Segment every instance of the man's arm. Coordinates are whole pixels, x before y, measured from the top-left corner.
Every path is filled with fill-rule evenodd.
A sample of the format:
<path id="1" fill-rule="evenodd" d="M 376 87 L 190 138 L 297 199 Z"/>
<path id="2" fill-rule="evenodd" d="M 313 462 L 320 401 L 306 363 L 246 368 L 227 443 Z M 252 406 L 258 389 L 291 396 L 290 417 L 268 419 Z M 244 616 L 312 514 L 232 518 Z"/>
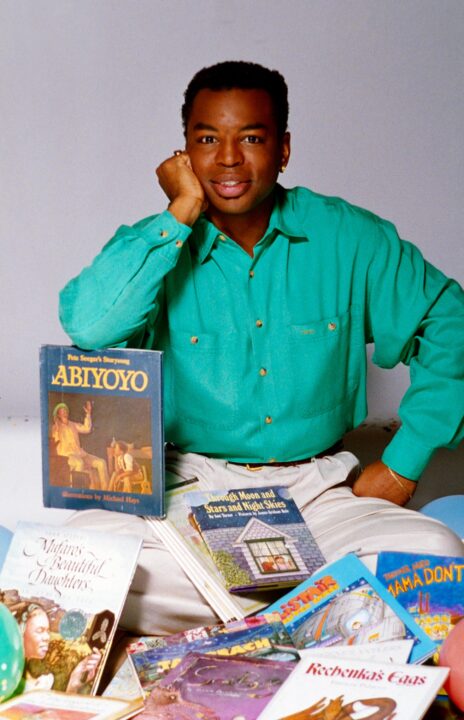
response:
<path id="1" fill-rule="evenodd" d="M 464 435 L 464 293 L 456 282 L 447 278 L 438 270 L 425 261 L 417 248 L 399 239 L 393 225 L 378 220 L 378 239 L 368 281 L 368 303 L 367 332 L 375 343 L 374 362 L 381 367 L 389 368 L 401 362 L 410 366 L 411 384 L 401 402 L 399 412 L 402 424 L 382 455 L 382 460 L 369 465 L 354 484 L 354 494 L 383 497 L 403 506 L 412 496 L 418 479 L 437 447 L 455 448 Z"/>
<path id="2" fill-rule="evenodd" d="M 67 284 L 60 294 L 60 319 L 64 329 L 76 345 L 85 349 L 114 346 L 136 346 L 141 342 L 148 319 L 153 325 L 161 307 L 163 281 L 168 272 L 175 267 L 184 243 L 191 233 L 190 229 L 205 205 L 203 190 L 191 169 L 188 156 L 184 152 L 163 162 L 157 170 L 160 184 L 170 201 L 168 210 L 159 215 L 148 218 L 131 227 L 122 226 L 89 266 Z"/>

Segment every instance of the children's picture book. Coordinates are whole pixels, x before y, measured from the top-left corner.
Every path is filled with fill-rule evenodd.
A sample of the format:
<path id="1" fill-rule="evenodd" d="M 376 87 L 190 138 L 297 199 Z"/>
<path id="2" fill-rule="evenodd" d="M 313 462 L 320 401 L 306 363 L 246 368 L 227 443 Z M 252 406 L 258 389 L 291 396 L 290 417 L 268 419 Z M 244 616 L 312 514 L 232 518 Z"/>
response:
<path id="1" fill-rule="evenodd" d="M 227 591 L 238 593 L 295 586 L 325 564 L 325 560 L 288 489 L 284 487 L 254 488 L 189 493 L 186 500 L 190 504 L 193 519 L 216 565 L 223 577 Z"/>
<path id="2" fill-rule="evenodd" d="M 165 486 L 162 369 L 162 353 L 157 351 L 129 349 L 112 349 L 84 351 L 72 346 L 44 345 L 40 350 L 41 428 L 42 445 L 43 499 L 45 507 L 76 509 L 98 508 L 141 515 L 164 516 L 164 494 Z"/>
<path id="3" fill-rule="evenodd" d="M 168 672 L 179 664 L 182 658 L 189 653 L 194 652 L 210 655 L 219 655 L 225 657 L 234 657 L 240 655 L 251 657 L 259 657 L 263 659 L 282 662 L 297 662 L 300 656 L 283 624 L 279 622 L 274 622 L 229 632 L 224 632 L 175 645 L 133 653 L 128 656 L 133 663 L 141 685 L 146 694 L 150 692 L 158 683 L 161 678 Z"/>
<path id="4" fill-rule="evenodd" d="M 143 709 L 143 700 L 131 701 L 91 696 L 73 695 L 51 690 L 37 690 L 16 697 L 0 705 L 0 719 L 5 720 L 30 720 L 34 719 L 53 720 L 126 720 L 133 717 Z"/>
<path id="5" fill-rule="evenodd" d="M 429 636 L 417 625 L 412 617 L 356 555 L 350 553 L 325 567 L 268 607 L 267 611 L 278 611 L 297 649 L 321 646 L 353 645 L 411 638 L 414 642 L 409 661 L 413 663 L 422 662 L 433 654 L 436 646 Z"/>
<path id="6" fill-rule="evenodd" d="M 278 662 L 242 657 L 220 657 L 193 653 L 186 656 L 175 669 L 168 673 L 152 691 L 146 701 L 145 710 L 138 716 L 140 720 L 210 720 L 256 720 L 295 666 L 294 663 Z"/>
<path id="7" fill-rule="evenodd" d="M 136 567 L 142 539 L 134 535 L 122 536 L 64 526 L 54 526 L 35 523 L 19 522 L 14 533 L 0 573 L 0 600 L 16 618 L 23 637 L 25 668 L 21 686 L 23 690 L 49 689 L 82 694 L 95 694 L 107 659 L 122 609 Z"/>
<path id="8" fill-rule="evenodd" d="M 401 552 L 381 552 L 378 557 L 376 574 L 392 595 L 412 616 L 416 622 L 438 646 L 437 657 L 441 645 L 451 630 L 464 615 L 464 559 L 459 557 L 430 555 Z"/>
<path id="9" fill-rule="evenodd" d="M 191 512 L 185 500 L 188 493 L 198 489 L 199 482 L 197 478 L 170 483 L 166 493 L 166 506 L 167 518 L 161 519 L 150 516 L 145 518 L 152 527 L 155 533 L 167 548 L 201 594 L 215 611 L 222 622 L 226 622 L 236 619 L 242 619 L 247 616 L 262 611 L 268 603 L 263 601 L 263 593 L 250 593 L 246 595 L 232 595 L 226 588 L 224 578 L 219 571 L 199 533 L 191 522 Z"/>
<path id="10" fill-rule="evenodd" d="M 422 665 L 392 664 L 348 658 L 325 657 L 315 653 L 306 655 L 298 664 L 260 716 L 258 720 L 304 720 L 328 718 L 373 718 L 381 720 L 420 720 L 430 706 L 447 677 L 449 669 Z"/>
<path id="11" fill-rule="evenodd" d="M 227 623 L 220 623 L 208 626 L 201 626 L 187 629 L 174 634 L 159 636 L 142 636 L 133 640 L 127 645 L 126 650 L 129 654 L 136 652 L 140 652 L 151 649 L 160 649 L 168 646 L 181 644 L 211 637 L 221 633 L 228 633 L 257 627 L 264 624 L 274 622 L 280 622 L 280 615 L 276 612 L 274 613 L 264 613 L 251 617 L 231 621 Z"/>

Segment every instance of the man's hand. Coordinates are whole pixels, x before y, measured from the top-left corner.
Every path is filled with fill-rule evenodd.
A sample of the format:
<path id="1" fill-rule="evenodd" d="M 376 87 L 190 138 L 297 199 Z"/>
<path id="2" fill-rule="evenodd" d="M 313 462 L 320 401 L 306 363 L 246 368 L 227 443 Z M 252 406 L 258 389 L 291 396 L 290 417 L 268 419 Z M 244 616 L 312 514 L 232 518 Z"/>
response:
<path id="1" fill-rule="evenodd" d="M 92 413 L 92 402 L 87 400 L 83 407 L 85 413 L 89 415 Z"/>
<path id="2" fill-rule="evenodd" d="M 185 151 L 166 159 L 156 170 L 160 186 L 170 200 L 169 210 L 179 222 L 191 226 L 196 220 L 202 211 L 206 209 L 207 203 L 203 189 L 192 169 L 189 157 Z"/>
<path id="3" fill-rule="evenodd" d="M 358 496 L 376 497 L 386 499 L 398 505 L 405 505 L 412 497 L 418 484 L 392 471 L 381 461 L 376 461 L 365 468 L 353 485 L 353 493 Z"/>

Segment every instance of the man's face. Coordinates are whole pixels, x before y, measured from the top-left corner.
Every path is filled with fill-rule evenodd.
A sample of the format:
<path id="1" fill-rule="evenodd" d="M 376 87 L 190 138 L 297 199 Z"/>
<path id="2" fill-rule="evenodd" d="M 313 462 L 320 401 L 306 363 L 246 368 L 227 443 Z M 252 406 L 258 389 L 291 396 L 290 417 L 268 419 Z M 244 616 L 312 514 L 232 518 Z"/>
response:
<path id="1" fill-rule="evenodd" d="M 68 409 L 64 407 L 60 407 L 57 413 L 59 420 L 65 424 L 68 422 L 69 417 L 69 413 Z"/>
<path id="2" fill-rule="evenodd" d="M 37 611 L 27 620 L 23 638 L 24 647 L 24 651 L 26 659 L 30 659 L 35 658 L 40 659 L 44 658 L 48 650 L 50 637 L 49 630 L 49 623 L 47 614 L 42 611 Z"/>
<path id="3" fill-rule="evenodd" d="M 271 196 L 281 166 L 288 162 L 290 151 L 290 139 L 288 133 L 279 139 L 270 95 L 264 90 L 248 90 L 236 89 L 217 91 L 203 89 L 195 98 L 187 127 L 186 146 L 194 172 L 204 189 L 209 205 L 207 213 L 213 220 L 223 215 L 242 215 L 258 210 L 264 201 Z"/>

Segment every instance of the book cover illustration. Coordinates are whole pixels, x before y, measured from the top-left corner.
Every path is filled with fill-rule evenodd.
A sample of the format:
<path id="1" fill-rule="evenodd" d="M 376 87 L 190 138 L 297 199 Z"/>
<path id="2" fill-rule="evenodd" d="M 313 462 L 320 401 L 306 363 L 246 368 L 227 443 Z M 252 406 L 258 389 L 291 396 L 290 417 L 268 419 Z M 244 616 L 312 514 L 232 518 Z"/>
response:
<path id="1" fill-rule="evenodd" d="M 283 588 L 296 585 L 324 564 L 325 560 L 287 488 L 281 487 L 249 488 L 226 491 L 222 490 L 190 493 L 186 498 L 191 508 L 193 519 L 216 565 L 224 578 L 227 590 L 238 593 L 256 590 Z"/>
<path id="2" fill-rule="evenodd" d="M 433 654 L 436 645 L 385 587 L 354 554 L 349 554 L 326 566 L 270 606 L 267 611 L 277 611 L 297 648 L 337 645 L 351 645 L 389 640 L 413 639 L 414 643 L 410 657 L 412 663 L 422 662 Z"/>
<path id="3" fill-rule="evenodd" d="M 16 697 L 0 705 L 0 718 L 7 720 L 106 720 L 126 720 L 137 714 L 143 707 L 143 700 L 132 702 L 121 699 L 114 699 L 91 696 L 73 695 L 50 690 L 46 691 L 33 691 L 27 694 Z"/>
<path id="4" fill-rule="evenodd" d="M 210 655 L 229 657 L 235 657 L 241 655 L 280 662 L 298 662 L 299 654 L 283 624 L 279 622 L 272 622 L 240 630 L 218 634 L 179 644 L 132 654 L 128 655 L 133 663 L 143 690 L 147 693 L 153 689 L 164 675 L 178 665 L 183 657 L 189 653 L 195 652 Z"/>
<path id="5" fill-rule="evenodd" d="M 100 532 L 67 527 L 21 522 L 17 526 L 0 573 L 0 599 L 16 618 L 22 633 L 26 664 L 22 684 L 24 690 L 50 689 L 83 694 L 95 694 L 114 635 L 119 618 L 136 566 L 142 540 L 134 535 L 117 536 Z"/>
<path id="6" fill-rule="evenodd" d="M 359 718 L 381 720 L 418 720 L 423 717 L 447 677 L 449 669 L 421 665 L 391 664 L 357 659 L 332 657 L 327 658 L 315 653 L 301 660 L 260 716 L 259 720 L 331 720 Z"/>
<path id="7" fill-rule="evenodd" d="M 147 514 L 164 517 L 164 492 L 165 488 L 162 371 L 162 352 L 145 350 L 113 349 L 84 351 L 72 346 L 43 345 L 40 352 L 41 424 L 43 485 L 43 501 L 45 507 L 76 509 L 98 508 L 135 514 Z"/>
<path id="8" fill-rule="evenodd" d="M 412 616 L 416 622 L 438 646 L 437 657 L 441 645 L 451 630 L 464 615 L 464 559 L 459 557 L 416 554 L 401 552 L 380 552 L 378 558 L 376 574 L 392 595 Z"/>
<path id="9" fill-rule="evenodd" d="M 293 663 L 267 661 L 242 657 L 220 657 L 193 653 L 186 656 L 177 667 L 169 672 L 152 691 L 146 701 L 146 708 L 139 716 L 139 720 L 212 720 L 255 720 L 277 691 L 295 666 Z"/>

